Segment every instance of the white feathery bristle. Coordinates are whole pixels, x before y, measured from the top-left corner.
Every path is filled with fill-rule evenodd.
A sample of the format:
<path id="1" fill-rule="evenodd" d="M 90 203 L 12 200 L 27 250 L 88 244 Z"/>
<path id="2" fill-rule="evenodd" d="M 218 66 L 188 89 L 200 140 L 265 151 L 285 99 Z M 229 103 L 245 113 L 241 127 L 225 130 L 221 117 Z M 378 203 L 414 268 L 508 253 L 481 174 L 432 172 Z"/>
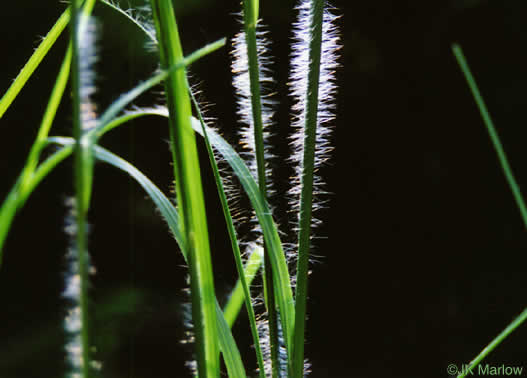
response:
<path id="1" fill-rule="evenodd" d="M 77 228 L 75 220 L 76 213 L 75 206 L 75 200 L 69 197 L 66 201 L 66 205 L 69 209 L 65 222 L 65 233 L 70 237 L 70 245 L 66 256 L 67 268 L 64 278 L 65 286 L 61 296 L 67 301 L 67 310 L 63 324 L 67 339 L 65 347 L 66 359 L 69 366 L 68 377 L 73 378 L 80 377 L 84 365 L 81 335 L 84 325 L 82 320 L 81 307 L 81 289 L 82 285 L 79 264 L 79 258 L 75 243 Z M 93 369 L 100 370 L 101 365 L 99 361 L 91 360 L 90 365 Z M 90 273 L 94 272 L 93 268 L 90 264 L 88 255 L 88 269 Z M 88 233 L 88 226 L 86 231 Z"/>
<path id="2" fill-rule="evenodd" d="M 245 161 L 254 179 L 258 182 L 258 176 L 252 100 L 250 85 L 249 63 L 245 32 L 240 32 L 233 38 L 233 49 L 231 53 L 233 57 L 232 67 L 233 77 L 233 85 L 236 91 L 238 107 L 237 112 L 240 121 L 243 125 L 239 133 L 242 150 L 240 154 Z M 259 21 L 256 26 L 256 44 L 259 68 L 259 77 L 264 150 L 266 185 L 266 191 L 268 200 L 273 196 L 273 189 L 272 173 L 268 162 L 273 159 L 273 154 L 269 151 L 269 147 L 270 127 L 273 121 L 275 101 L 271 99 L 271 86 L 274 82 L 271 69 L 272 61 L 268 52 L 270 43 L 265 37 L 267 33 Z M 249 234 L 250 242 L 255 241 L 262 245 L 262 232 L 253 210 L 248 214 L 241 213 L 245 222 L 249 221 L 253 227 Z M 241 217 L 236 217 L 237 224 Z"/>
<path id="3" fill-rule="evenodd" d="M 310 59 L 310 46 L 312 26 L 312 0 L 300 0 L 298 7 L 298 18 L 294 26 L 294 42 L 292 48 L 291 70 L 290 77 L 291 94 L 294 99 L 294 104 L 292 108 L 293 116 L 292 126 L 296 130 L 291 139 L 291 144 L 293 152 L 291 159 L 295 167 L 295 175 L 293 179 L 293 185 L 289 191 L 293 213 L 298 214 L 294 222 L 294 228 L 298 231 L 298 223 L 300 214 L 301 177 L 303 169 L 306 112 L 308 91 L 308 78 Z M 315 153 L 314 160 L 313 195 L 313 212 L 322 207 L 319 195 L 325 193 L 323 190 L 324 184 L 316 172 L 327 159 L 331 148 L 329 141 L 331 131 L 329 124 L 334 118 L 336 84 L 334 74 L 335 69 L 339 66 L 337 61 L 340 44 L 340 39 L 335 21 L 337 17 L 326 8 L 323 14 L 320 69 Z M 304 362 L 304 377 L 311 372 L 311 366 L 307 359 Z M 316 227 L 320 222 L 313 215 L 312 222 L 312 227 Z M 291 274 L 291 283 L 293 287 L 296 283 L 296 274 Z M 296 250 L 294 250 L 293 257 L 290 262 L 291 265 L 296 258 Z"/>
<path id="4" fill-rule="evenodd" d="M 194 326 L 192 318 L 192 304 L 190 300 L 191 295 L 190 282 L 190 275 L 186 275 L 186 284 L 190 286 L 184 289 L 183 288 L 183 293 L 188 297 L 188 301 L 183 302 L 180 306 L 184 329 L 184 338 L 179 341 L 180 344 L 187 345 L 193 345 L 195 342 Z M 198 376 L 198 366 L 193 351 L 192 359 L 186 361 L 185 366 L 189 369 L 191 376 L 196 377 Z"/>
<path id="5" fill-rule="evenodd" d="M 291 94 L 294 99 L 292 125 L 296 130 L 291 139 L 293 154 L 291 159 L 295 166 L 295 175 L 293 179 L 293 187 L 288 191 L 292 199 L 292 208 L 299 217 L 301 177 L 303 167 L 305 115 L 307 100 L 309 64 L 309 46 L 311 39 L 310 35 L 312 19 L 311 0 L 300 0 L 298 7 L 298 18 L 294 26 L 294 42 L 292 48 L 291 70 L 290 77 Z M 315 173 L 329 157 L 327 156 L 332 149 L 329 142 L 331 131 L 329 124 L 334 118 L 336 86 L 334 72 L 339 65 L 337 61 L 340 47 L 340 38 L 335 21 L 337 17 L 326 8 L 323 14 L 321 55 L 319 86 L 319 95 L 315 155 Z M 313 193 L 314 197 L 313 210 L 320 208 L 322 204 L 317 195 L 325 193 L 323 189 L 324 184 L 321 178 L 315 174 Z M 313 217 L 312 225 L 316 226 L 320 221 Z M 295 219 L 295 224 L 299 221 Z"/>
<path id="6" fill-rule="evenodd" d="M 267 317 L 267 313 L 257 316 L 256 323 L 257 329 L 258 331 L 264 364 L 265 376 L 272 376 L 271 342 L 270 339 L 269 323 Z M 279 365 L 278 370 L 280 372 L 280 376 L 287 377 L 287 352 L 283 335 L 279 313 L 278 315 L 278 341 L 279 345 L 278 352 L 278 361 Z"/>
<path id="7" fill-rule="evenodd" d="M 93 17 L 87 17 L 83 15 L 79 23 L 78 38 L 78 53 L 79 75 L 79 84 L 81 127 L 83 131 L 90 130 L 96 126 L 97 118 L 97 109 L 91 98 L 96 91 L 95 78 L 96 76 L 94 66 L 98 59 L 96 50 L 97 34 L 97 23 Z"/>
<path id="8" fill-rule="evenodd" d="M 233 56 L 232 68 L 233 76 L 233 85 L 236 91 L 238 106 L 237 114 L 244 125 L 240 132 L 241 142 L 243 146 L 244 150 L 242 154 L 253 176 L 257 179 L 256 146 L 255 148 L 254 126 L 251 97 L 249 67 L 246 39 L 245 33 L 241 32 L 234 37 L 232 54 Z M 267 140 L 269 136 L 269 125 L 271 125 L 274 112 L 272 109 L 275 103 L 270 97 L 270 84 L 274 82 L 271 73 L 270 65 L 273 63 L 268 54 L 269 42 L 265 37 L 266 33 L 258 22 L 257 29 L 257 49 L 259 64 L 259 79 L 261 91 L 261 99 L 264 145 L 264 150 L 266 161 L 272 157 L 270 153 L 267 149 L 268 144 Z M 270 174 L 269 170 L 266 170 L 266 177 Z"/>
<path id="9" fill-rule="evenodd" d="M 109 0 L 108 3 L 118 11 L 139 27 L 148 36 L 148 40 L 145 47 L 147 51 L 157 52 L 158 48 L 158 43 L 156 37 L 155 25 L 153 20 L 151 7 L 147 6 L 136 7 L 134 8 L 130 7 L 126 9 L 121 6 L 120 2 L 112 0 Z"/>

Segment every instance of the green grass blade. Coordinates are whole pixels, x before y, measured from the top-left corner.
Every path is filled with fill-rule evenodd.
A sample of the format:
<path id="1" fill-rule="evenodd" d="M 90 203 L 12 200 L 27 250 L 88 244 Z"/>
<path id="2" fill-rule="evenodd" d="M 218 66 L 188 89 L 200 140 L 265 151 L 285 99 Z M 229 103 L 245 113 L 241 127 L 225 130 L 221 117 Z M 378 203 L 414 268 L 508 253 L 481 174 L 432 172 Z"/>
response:
<path id="1" fill-rule="evenodd" d="M 27 197 L 28 184 L 36 168 L 44 142 L 47 137 L 63 95 L 69 76 L 72 52 L 70 44 L 58 75 L 44 114 L 36 139 L 31 148 L 26 161 L 19 178 L 8 195 L 0 209 L 0 267 L 1 267 L 3 256 L 3 246 L 13 220 L 17 211 L 23 206 L 19 202 L 19 198 Z M 88 0 L 85 4 L 84 13 L 89 14 L 92 10 L 96 0 Z M 23 84 L 18 84 L 20 87 L 18 91 L 22 88 Z M 68 14 L 67 18 L 69 22 L 69 10 L 67 10 Z M 33 71 L 25 73 L 29 76 Z"/>
<path id="2" fill-rule="evenodd" d="M 70 20 L 70 8 L 67 8 L 60 16 L 24 66 L 4 95 L 0 100 L 0 119 L 22 89 L 49 51 L 68 24 Z M 86 0 L 84 8 L 84 12 L 90 15 L 97 0 Z"/>
<path id="3" fill-rule="evenodd" d="M 149 28 L 144 25 L 135 18 L 134 18 L 130 12 L 126 11 L 121 8 L 117 4 L 107 0 L 100 0 L 100 2 L 114 10 L 126 18 L 135 25 L 155 44 L 157 44 L 157 40 L 155 34 L 150 31 Z"/>
<path id="4" fill-rule="evenodd" d="M 224 308 L 223 313 L 228 324 L 231 329 L 238 316 L 245 298 L 245 291 L 240 279 L 238 279 L 237 283 L 232 291 L 228 301 Z M 263 262 L 263 249 L 260 247 L 256 247 L 253 251 L 245 264 L 244 275 L 248 286 L 250 286 L 253 280 L 256 276 Z"/>
<path id="5" fill-rule="evenodd" d="M 24 66 L 12 84 L 6 92 L 0 101 L 0 119 L 22 89 L 28 80 L 44 58 L 68 24 L 70 19 L 70 10 L 68 7 L 58 19 Z"/>
<path id="6" fill-rule="evenodd" d="M 489 354 L 505 339 L 518 327 L 527 320 L 527 308 L 513 321 L 480 352 L 469 364 L 467 368 L 462 373 L 457 376 L 459 378 L 464 378 L 473 369 Z"/>
<path id="7" fill-rule="evenodd" d="M 472 74 L 469 66 L 465 58 L 461 47 L 457 44 L 452 44 L 452 50 L 454 55 L 467 82 L 483 120 L 493 145 L 498 157 L 499 162 L 518 208 L 525 227 L 527 227 L 527 209 L 518 184 L 514 176 L 498 134 L 484 101 L 480 93 L 476 82 Z M 469 370 L 475 367 L 494 349 L 520 325 L 527 320 L 527 308 L 479 354 L 469 365 Z M 459 374 L 459 378 L 464 377 L 466 374 Z"/>
<path id="8" fill-rule="evenodd" d="M 27 183 L 24 191 L 22 192 L 18 191 L 18 188 L 20 180 L 17 181 L 4 201 L 0 210 L 0 268 L 1 266 L 3 253 L 2 252 L 2 247 L 11 225 L 16 212 L 21 209 L 35 188 L 50 172 L 53 168 L 71 154 L 72 148 L 68 147 L 57 152 L 48 157 L 35 171 Z"/>
<path id="9" fill-rule="evenodd" d="M 32 146 L 23 170 L 20 191 L 24 192 L 27 181 L 34 171 L 38 163 L 41 151 L 44 145 L 59 106 L 61 101 L 68 81 L 71 65 L 72 54 L 71 45 L 68 48 L 67 52 L 58 75 L 47 106 L 35 141 Z"/>
<path id="10" fill-rule="evenodd" d="M 287 265 L 276 225 L 275 224 L 269 206 L 264 198 L 260 194 L 258 186 L 248 168 L 243 160 L 236 152 L 223 138 L 210 128 L 206 126 L 206 131 L 211 145 L 217 150 L 231 167 L 241 183 L 250 200 L 258 218 L 263 231 L 266 242 L 270 248 L 271 263 L 274 271 L 273 278 L 277 287 L 276 291 L 279 295 L 278 305 L 282 314 L 282 320 L 284 324 L 284 332 L 286 343 L 292 342 L 292 335 L 294 324 L 294 304 Z M 152 115 L 164 117 L 168 117 L 168 111 L 164 108 L 153 108 L 151 109 L 139 110 L 133 113 L 119 117 L 112 122 L 112 128 L 120 126 L 127 120 L 144 116 L 148 116 Z M 201 122 L 193 118 L 193 129 L 200 134 L 203 132 Z"/>
<path id="11" fill-rule="evenodd" d="M 180 226 L 178 213 L 170 201 L 151 181 L 138 170 L 129 163 L 106 150 L 97 146 L 95 150 L 96 157 L 100 160 L 110 164 L 126 172 L 140 184 L 154 202 L 166 222 L 179 245 L 186 261 L 188 262 L 188 253 L 183 234 Z M 219 346 L 224 358 L 225 363 L 230 376 L 237 377 L 245 377 L 245 372 L 242 359 L 229 327 L 216 300 L 215 302 L 215 309 L 217 317 L 217 322 L 219 342 Z"/>
<path id="12" fill-rule="evenodd" d="M 169 111 L 169 119 L 170 141 L 174 166 L 174 175 L 176 182 L 176 191 L 189 257 L 191 284 L 192 314 L 196 338 L 196 349 L 198 372 L 201 377 L 219 377 L 218 340 L 215 301 L 214 283 L 202 186 L 195 136 L 190 122 L 191 112 L 191 104 L 188 91 L 186 73 L 184 68 L 171 73 L 165 82 L 167 103 Z M 175 14 L 170 0 L 151 0 L 162 66 L 169 67 L 183 60 L 183 54 Z"/>
<path id="13" fill-rule="evenodd" d="M 245 378 L 246 376 L 245 369 L 239 352 L 229 326 L 225 319 L 224 315 L 217 301 L 216 300 L 215 305 L 219 342 L 220 349 L 222 353 L 227 369 L 229 377 L 236 377 Z"/>
<path id="14" fill-rule="evenodd" d="M 182 232 L 177 211 L 172 203 L 162 192 L 158 187 L 154 184 L 141 172 L 130 163 L 105 149 L 99 146 L 94 146 L 94 154 L 96 158 L 117 168 L 131 176 L 145 191 L 152 200 L 162 216 L 180 247 L 182 254 L 186 261 L 188 257 L 187 248 L 185 244 L 185 239 Z M 216 312 L 218 316 L 219 344 L 229 375 L 235 377 L 245 377 L 245 371 L 239 350 L 231 333 L 229 325 L 225 319 L 217 301 L 215 301 Z M 75 142 L 73 138 L 56 137 L 48 138 L 48 142 L 62 145 L 64 147 L 49 158 L 50 162 L 45 167 L 39 168 L 38 173 L 42 168 L 42 173 L 34 177 L 44 177 L 53 167 L 72 153 Z M 36 179 L 30 183 L 32 190 L 41 181 Z M 253 267 L 248 266 L 245 274 L 249 276 Z"/>
<path id="15" fill-rule="evenodd" d="M 294 326 L 294 303 L 290 283 L 290 279 L 284 253 L 276 226 L 273 219 L 269 206 L 261 194 L 258 185 L 243 160 L 225 140 L 210 128 L 207 128 L 207 134 L 211 144 L 216 150 L 225 160 L 229 164 L 240 181 L 254 209 L 263 232 L 266 245 L 269 250 L 269 255 L 273 273 L 273 282 L 275 286 L 275 292 L 282 322 L 285 342 L 287 347 L 291 345 Z M 194 130 L 201 134 L 201 123 L 197 120 L 193 118 L 193 126 Z"/>
<path id="16" fill-rule="evenodd" d="M 58 76 L 49 101 L 36 139 L 31 148 L 27 159 L 19 178 L 4 201 L 0 210 L 0 266 L 1 268 L 3 257 L 3 246 L 13 220 L 18 210 L 20 210 L 23 204 L 20 198 L 28 195 L 28 191 L 29 183 L 34 173 L 37 166 L 41 151 L 43 147 L 62 97 L 68 80 L 71 61 L 71 50 L 69 48 Z"/>
<path id="17" fill-rule="evenodd" d="M 231 214 L 219 170 L 213 150 L 210 144 L 206 130 L 206 126 L 197 102 L 191 91 L 190 93 L 199 118 L 209 158 L 215 180 L 218 193 L 221 203 L 225 221 L 226 221 L 228 232 L 239 277 L 239 281 L 243 291 L 243 295 L 242 299 L 244 299 L 247 311 L 258 363 L 260 376 L 265 378 L 264 362 L 260 344 L 254 309 L 252 305 L 248 281 L 245 276 L 239 244 L 237 238 L 233 220 Z M 228 324 L 232 327 L 232 322 Z"/>
<path id="18" fill-rule="evenodd" d="M 223 157 L 233 170 L 236 175 L 239 179 L 250 200 L 258 218 L 264 234 L 265 239 L 270 251 L 271 263 L 273 267 L 273 277 L 278 300 L 278 305 L 280 309 L 281 313 L 286 344 L 292 343 L 292 334 L 294 326 L 294 304 L 287 265 L 278 232 L 267 203 L 260 194 L 258 186 L 243 160 L 229 144 L 224 139 L 211 129 L 207 127 L 205 128 L 211 144 Z M 133 113 L 119 117 L 112 122 L 112 128 L 120 126 L 126 121 L 135 118 L 152 115 L 168 117 L 168 113 L 166 109 L 162 108 L 152 108 L 154 109 L 139 110 Z M 201 134 L 203 132 L 200 121 L 193 119 L 193 127 L 195 131 Z"/>
<path id="19" fill-rule="evenodd" d="M 110 130 L 114 127 L 112 121 L 119 112 L 120 112 L 128 105 L 139 96 L 160 83 L 172 74 L 190 65 L 199 59 L 211 53 L 224 46 L 226 42 L 225 37 L 201 48 L 184 58 L 176 62 L 167 69 L 160 73 L 155 75 L 146 81 L 138 85 L 126 93 L 122 95 L 107 108 L 107 109 L 100 117 L 97 125 L 93 132 L 98 137 Z"/>
<path id="20" fill-rule="evenodd" d="M 473 76 L 460 46 L 454 43 L 452 46 L 453 53 L 460 67 L 474 98 L 488 132 L 493 145 L 498 157 L 499 162 L 511 191 L 525 226 L 527 228 L 527 208 L 524 201 L 518 184 L 515 178 L 495 127 L 484 101 L 480 93 L 476 82 Z"/>
<path id="21" fill-rule="evenodd" d="M 309 49 L 309 61 L 308 86 L 306 95 L 304 152 L 302 166 L 300 209 L 298 244 L 297 279 L 295 298 L 295 323 L 292 365 L 292 377 L 303 377 L 304 359 L 304 342 L 307 296 L 308 269 L 312 215 L 314 161 L 315 155 L 317 120 L 319 97 L 319 90 L 321 55 L 323 11 L 325 0 L 311 0 L 311 12 L 312 22 L 310 26 L 311 34 Z"/>
<path id="22" fill-rule="evenodd" d="M 55 152 L 44 160 L 38 167 L 35 171 L 31 178 L 31 180 L 23 194 L 18 199 L 19 203 L 18 204 L 21 208 L 35 189 L 40 183 L 49 173 L 72 153 L 73 147 L 67 146 Z"/>

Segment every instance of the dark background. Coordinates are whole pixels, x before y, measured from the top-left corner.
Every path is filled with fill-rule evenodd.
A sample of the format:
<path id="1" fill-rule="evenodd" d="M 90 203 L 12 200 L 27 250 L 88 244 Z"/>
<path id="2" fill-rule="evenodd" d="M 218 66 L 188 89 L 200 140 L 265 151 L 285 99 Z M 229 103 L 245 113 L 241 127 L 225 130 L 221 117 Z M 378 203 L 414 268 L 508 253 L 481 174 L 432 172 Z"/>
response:
<path id="1" fill-rule="evenodd" d="M 447 377 L 446 366 L 468 362 L 526 306 L 526 237 L 523 225 L 474 102 L 449 48 L 453 42 L 460 42 L 481 89 L 521 187 L 527 187 L 525 140 L 527 5 L 523 0 L 375 1 L 334 1 L 342 38 L 337 114 L 333 137 L 334 155 L 322 172 L 332 196 L 319 217 L 323 219 L 313 253 L 319 257 L 312 268 L 306 353 L 313 365 L 313 377 Z M 90 248 L 97 273 L 92 279 L 94 340 L 105 377 L 169 377 L 189 375 L 183 366 L 190 355 L 190 346 L 181 345 L 186 268 L 163 222 L 135 183 L 112 168 L 99 164 L 96 168 Z M 65 304 L 61 297 L 68 239 L 63 230 L 66 198 L 72 195 L 71 162 L 65 163 L 45 180 L 16 218 L 5 246 L 5 257 L 0 273 L 0 377 L 62 377 L 64 337 L 61 330 Z M 0 196 L 4 198 L 22 166 L 37 129 L 64 52 L 66 37 L 61 38 L 0 122 Z M 98 91 L 95 98 L 101 109 L 156 68 L 156 55 L 144 51 L 145 38 L 124 20 L 101 5 L 95 10 L 103 30 L 99 38 Z M 65 6 L 54 1 L 2 3 L 0 28 L 2 48 L 0 91 L 5 91 L 36 46 L 39 34 L 44 36 Z M 166 124 L 157 119 L 145 119 L 106 136 L 101 144 L 131 161 L 167 193 L 171 186 Z M 176 1 L 181 34 L 186 53 L 224 36 L 231 38 L 239 29 L 234 13 L 240 11 L 238 1 L 186 1 Z M 287 153 L 288 118 L 287 77 L 293 1 L 261 0 L 261 16 L 269 27 L 278 96 L 276 136 L 279 154 Z M 229 140 L 235 141 L 236 109 L 230 78 L 229 47 L 198 62 L 192 69 L 195 81 L 202 81 L 204 99 L 214 104 L 208 114 L 218 118 L 217 125 Z M 234 266 L 208 166 L 202 161 L 218 295 L 224 299 L 234 283 Z M 527 326 L 522 326 L 486 360 L 493 365 L 526 366 Z M 70 108 L 67 95 L 50 134 L 71 135 Z M 255 366 L 244 315 L 234 330 L 245 358 Z M 277 189 L 285 189 L 290 172 L 281 162 L 276 164 Z M 151 105 L 163 98 L 159 93 L 139 98 L 136 105 Z M 284 214 L 285 201 L 278 201 L 277 215 Z"/>

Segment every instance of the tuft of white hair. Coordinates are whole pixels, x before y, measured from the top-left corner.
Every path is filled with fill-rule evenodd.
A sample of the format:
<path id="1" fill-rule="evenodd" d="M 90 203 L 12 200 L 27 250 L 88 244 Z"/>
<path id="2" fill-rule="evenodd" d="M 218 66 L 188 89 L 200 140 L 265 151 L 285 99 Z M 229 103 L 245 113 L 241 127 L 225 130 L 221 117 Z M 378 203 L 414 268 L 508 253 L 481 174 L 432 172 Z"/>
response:
<path id="1" fill-rule="evenodd" d="M 292 53 L 290 75 L 290 88 L 294 103 L 292 107 L 293 118 L 292 125 L 295 131 L 291 138 L 291 145 L 292 153 L 291 160 L 295 168 L 295 173 L 289 193 L 291 205 L 297 218 L 294 222 L 294 227 L 298 232 L 298 220 L 300 207 L 301 177 L 303 169 L 303 162 L 305 138 L 306 109 L 308 92 L 308 79 L 312 16 L 312 0 L 300 0 L 298 7 L 298 17 L 294 25 L 294 41 L 292 45 Z M 323 206 L 320 195 L 325 193 L 323 180 L 316 173 L 329 158 L 332 148 L 330 143 L 331 129 L 331 123 L 335 117 L 335 95 L 337 87 L 334 73 L 338 65 L 338 52 L 340 48 L 340 37 L 335 21 L 338 17 L 331 13 L 330 8 L 326 6 L 323 15 L 321 53 L 317 120 L 313 186 L 313 212 Z M 316 226 L 320 222 L 313 216 L 312 226 Z"/>
<path id="2" fill-rule="evenodd" d="M 77 35 L 78 41 L 79 88 L 80 106 L 81 128 L 84 132 L 92 129 L 96 126 L 97 120 L 97 108 L 92 99 L 92 97 L 96 91 L 96 86 L 95 82 L 96 75 L 94 67 L 98 59 L 97 50 L 97 40 L 98 36 L 97 31 L 98 25 L 94 18 L 81 15 Z"/>

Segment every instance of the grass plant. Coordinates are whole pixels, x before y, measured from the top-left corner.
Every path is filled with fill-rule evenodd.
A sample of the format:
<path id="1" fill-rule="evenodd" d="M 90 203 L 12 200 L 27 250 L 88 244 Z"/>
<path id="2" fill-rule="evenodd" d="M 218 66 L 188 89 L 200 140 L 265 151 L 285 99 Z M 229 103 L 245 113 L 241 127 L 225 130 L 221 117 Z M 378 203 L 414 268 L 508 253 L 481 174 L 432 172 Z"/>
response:
<path id="1" fill-rule="evenodd" d="M 272 182 L 268 136 L 273 131 L 273 101 L 269 94 L 274 91 L 269 48 L 258 0 L 242 0 L 242 31 L 233 41 L 233 82 L 237 95 L 241 141 L 246 147 L 241 151 L 224 139 L 205 117 L 189 83 L 187 69 L 196 61 L 226 45 L 225 39 L 210 43 L 187 56 L 183 56 L 184 30 L 181 35 L 171 0 L 151 0 L 152 20 L 145 18 L 138 10 L 122 8 L 120 3 L 107 0 L 73 0 L 52 27 L 0 100 L 0 118 L 5 114 L 69 24 L 70 40 L 34 141 L 22 169 L 0 207 L 0 269 L 2 264 L 11 225 L 29 197 L 52 171 L 71 156 L 74 160 L 71 178 L 75 188 L 67 231 L 71 237 L 64 292 L 68 305 L 64 328 L 67 338 L 65 354 L 69 362 L 67 377 L 95 377 L 104 361 L 96 361 L 91 352 L 94 343 L 90 328 L 89 281 L 92 268 L 88 252 L 88 220 L 96 161 L 106 163 L 131 177 L 146 193 L 167 225 L 189 269 L 195 360 L 191 365 L 191 373 L 200 377 L 219 377 L 222 373 L 221 358 L 229 377 L 249 377 L 256 369 L 260 377 L 301 377 L 309 373 L 309 367 L 304 352 L 308 291 L 308 268 L 315 220 L 313 214 L 318 207 L 317 193 L 323 192 L 323 184 L 316 171 L 331 149 L 327 124 L 332 121 L 336 84 L 333 77 L 340 45 L 334 17 L 324 0 L 299 0 L 291 53 L 290 94 L 293 100 L 291 154 L 288 160 L 296 174 L 288 194 L 294 218 L 293 236 L 297 241 L 290 254 L 273 213 Z M 137 27 L 158 51 L 160 70 L 121 95 L 98 115 L 92 100 L 96 70 L 96 24 L 91 16 L 96 6 L 111 9 Z M 173 201 L 145 175 L 129 162 L 101 146 L 100 142 L 106 134 L 141 117 L 161 117 L 167 121 L 176 197 Z M 214 280 L 214 247 L 209 244 L 210 236 L 204 198 L 197 137 L 203 137 L 226 224 L 238 280 L 224 308 L 219 305 Z M 493 123 L 460 46 L 454 44 L 453 52 L 476 102 L 523 221 L 527 226 L 527 208 Z M 226 187 L 231 179 L 237 180 L 250 204 L 256 230 L 250 235 L 240 235 L 234 214 L 232 193 Z M 243 307 L 247 313 L 257 365 L 252 367 L 244 359 L 231 330 Z M 69 82 L 72 95 L 72 137 L 49 136 Z M 526 309 L 484 348 L 458 377 L 462 378 L 482 361 L 527 318 Z M 164 85 L 166 102 L 146 108 L 131 107 L 136 99 L 160 84 Z M 257 289 L 253 284 L 260 270 L 262 274 L 264 310 L 256 305 Z M 42 158 L 52 145 L 57 148 Z"/>
<path id="2" fill-rule="evenodd" d="M 519 186 L 513 173 L 504 149 L 487 107 L 464 55 L 461 46 L 457 44 L 452 44 L 452 51 L 457 62 L 473 96 L 498 158 L 498 160 L 517 206 L 524 224 L 527 228 L 527 209 Z M 475 357 L 458 375 L 458 378 L 464 378 L 465 376 L 473 374 L 471 369 L 474 369 L 504 340 L 517 328 L 527 320 L 527 308 L 526 308 Z"/>
<path id="3" fill-rule="evenodd" d="M 267 134 L 273 122 L 271 104 L 265 86 L 272 84 L 262 27 L 257 0 L 243 0 L 243 32 L 236 40 L 233 67 L 237 67 L 234 82 L 239 95 L 239 115 L 246 128 L 242 139 L 251 147 L 241 155 L 212 128 L 207 125 L 189 84 L 186 70 L 193 62 L 225 45 L 225 40 L 214 42 L 185 57 L 173 7 L 171 0 L 151 0 L 152 19 L 150 23 L 134 10 L 124 10 L 119 3 L 106 0 L 73 0 L 49 32 L 0 101 L 0 117 L 6 112 L 68 24 L 70 41 L 38 132 L 21 172 L 0 208 L 0 268 L 11 224 L 30 196 L 45 177 L 70 156 L 74 159 L 72 178 L 74 185 L 74 198 L 67 230 L 72 239 L 63 295 L 70 301 L 64 326 L 68 339 L 64 349 L 70 363 L 66 376 L 87 378 L 95 376 L 103 363 L 95 360 L 91 352 L 94 343 L 89 325 L 89 280 L 92 267 L 88 252 L 88 220 L 96 160 L 109 164 L 129 175 L 143 188 L 167 224 L 189 268 L 195 360 L 191 373 L 201 377 L 218 377 L 221 373 L 220 355 L 230 377 L 244 377 L 256 369 L 260 377 L 279 376 L 301 377 L 305 375 L 304 340 L 307 305 L 307 273 L 311 241 L 313 193 L 319 187 L 314 172 L 321 159 L 316 151 L 327 152 L 326 129 L 320 125 L 331 119 L 332 96 L 335 89 L 332 73 L 336 65 L 338 40 L 333 18 L 324 0 L 300 0 L 298 5 L 297 40 L 293 45 L 292 91 L 296 104 L 294 110 L 297 133 L 291 148 L 302 158 L 290 159 L 299 177 L 292 193 L 302 193 L 292 206 L 298 220 L 297 268 L 292 270 L 270 204 L 270 184 Z M 95 90 L 96 35 L 97 25 L 91 15 L 97 5 L 112 9 L 138 27 L 157 49 L 161 70 L 119 97 L 99 115 L 91 97 Z M 175 201 L 170 200 L 154 183 L 130 163 L 98 145 L 104 135 L 136 118 L 158 115 L 167 119 L 176 195 Z M 239 280 L 223 309 L 219 306 L 214 281 L 213 257 L 206 213 L 196 135 L 203 136 L 226 223 Z M 239 182 L 251 205 L 258 232 L 243 254 L 228 192 L 224 187 L 227 177 L 218 167 L 220 159 Z M 247 366 L 230 331 L 244 303 L 248 317 L 258 366 Z M 69 81 L 72 91 L 72 137 L 48 136 Z M 162 82 L 165 90 L 165 105 L 126 110 L 141 95 Z M 260 313 L 254 301 L 256 287 L 250 287 L 261 267 L 263 275 L 265 311 Z M 59 148 L 41 160 L 42 153 L 52 145 Z"/>

